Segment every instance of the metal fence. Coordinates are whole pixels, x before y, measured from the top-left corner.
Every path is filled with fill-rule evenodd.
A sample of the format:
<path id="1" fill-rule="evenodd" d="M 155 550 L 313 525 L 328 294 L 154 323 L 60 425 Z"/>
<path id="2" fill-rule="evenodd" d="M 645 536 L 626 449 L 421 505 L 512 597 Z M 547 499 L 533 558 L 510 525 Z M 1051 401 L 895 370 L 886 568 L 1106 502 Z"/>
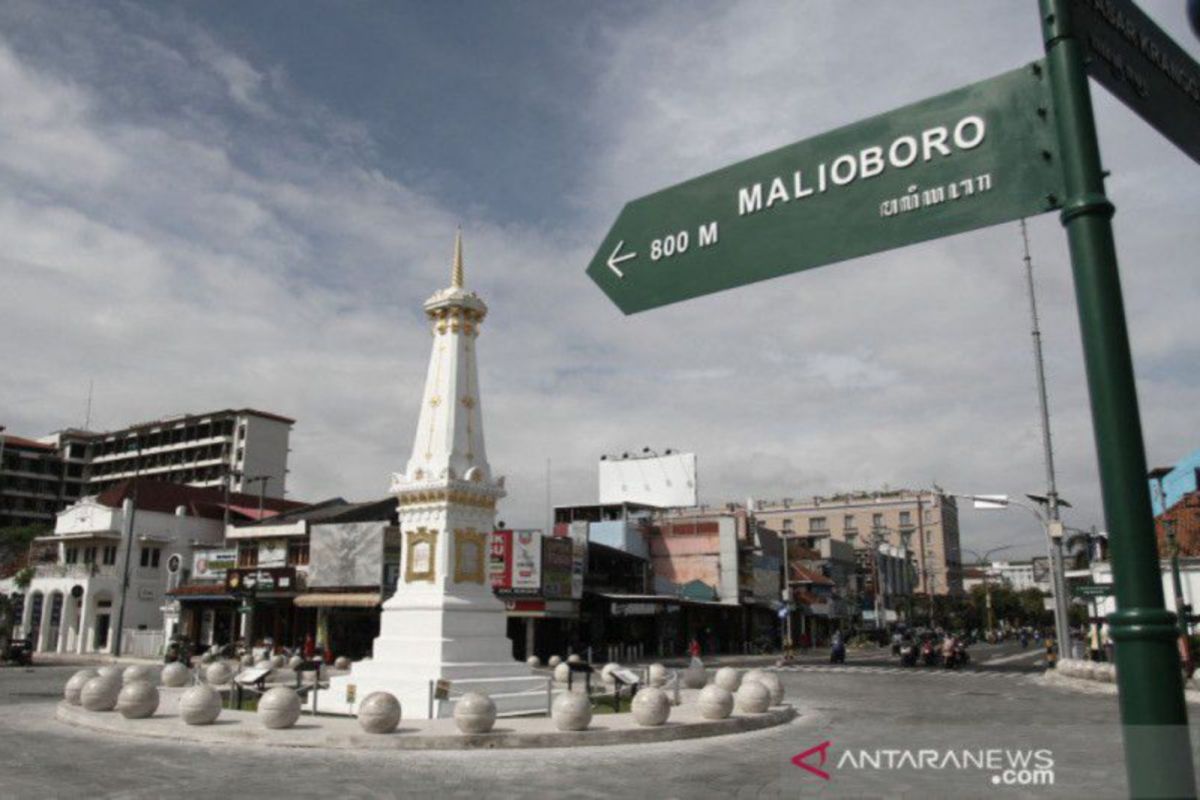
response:
<path id="1" fill-rule="evenodd" d="M 121 651 L 124 656 L 143 658 L 154 658 L 162 655 L 165 647 L 165 630 L 147 630 L 125 629 L 123 634 Z"/>

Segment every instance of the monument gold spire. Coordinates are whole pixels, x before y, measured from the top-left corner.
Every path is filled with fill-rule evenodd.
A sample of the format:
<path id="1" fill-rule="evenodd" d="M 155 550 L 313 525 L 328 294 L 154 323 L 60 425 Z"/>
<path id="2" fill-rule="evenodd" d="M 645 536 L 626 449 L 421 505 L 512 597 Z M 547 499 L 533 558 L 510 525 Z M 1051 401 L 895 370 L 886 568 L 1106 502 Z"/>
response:
<path id="1" fill-rule="evenodd" d="M 462 241 L 461 228 L 459 228 L 456 233 L 452 269 L 452 280 L 451 284 L 452 288 L 462 288 L 464 284 L 464 275 L 462 255 Z"/>

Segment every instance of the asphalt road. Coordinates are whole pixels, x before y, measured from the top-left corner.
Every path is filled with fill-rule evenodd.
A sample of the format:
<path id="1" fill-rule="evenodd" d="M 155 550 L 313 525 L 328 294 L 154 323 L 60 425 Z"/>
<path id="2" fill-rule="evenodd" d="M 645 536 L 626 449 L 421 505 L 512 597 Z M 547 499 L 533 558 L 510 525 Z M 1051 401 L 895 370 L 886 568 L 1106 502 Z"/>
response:
<path id="1" fill-rule="evenodd" d="M 974 649 L 975 665 L 964 671 L 900 668 L 887 652 L 853 653 L 847 666 L 831 666 L 819 655 L 778 671 L 802 716 L 792 724 L 756 733 L 653 745 L 520 751 L 353 753 L 278 749 L 254 744 L 212 747 L 101 736 L 56 722 L 52 710 L 73 667 L 4 668 L 0 673 L 0 798 L 153 798 L 207 794 L 219 797 L 362 798 L 622 797 L 637 798 L 914 797 L 1126 797 L 1115 698 L 1073 693 L 1040 684 L 1040 654 L 1004 646 Z M 1007 764 L 1037 750 L 1049 751 L 1053 785 L 1016 786 L 995 781 L 1047 780 L 1047 772 L 1003 773 Z M 802 760 L 817 771 L 793 765 L 792 757 L 825 743 Z"/>

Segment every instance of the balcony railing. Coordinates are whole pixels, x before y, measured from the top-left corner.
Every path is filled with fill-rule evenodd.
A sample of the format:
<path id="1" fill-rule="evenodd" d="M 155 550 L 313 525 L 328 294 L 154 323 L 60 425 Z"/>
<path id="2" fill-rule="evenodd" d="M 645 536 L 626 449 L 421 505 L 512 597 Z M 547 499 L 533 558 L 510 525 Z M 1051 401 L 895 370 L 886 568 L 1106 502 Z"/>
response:
<path id="1" fill-rule="evenodd" d="M 35 565 L 35 576 L 46 578 L 86 578 L 94 576 L 117 577 L 118 571 L 116 565 L 84 564 L 65 564 L 53 563 Z"/>

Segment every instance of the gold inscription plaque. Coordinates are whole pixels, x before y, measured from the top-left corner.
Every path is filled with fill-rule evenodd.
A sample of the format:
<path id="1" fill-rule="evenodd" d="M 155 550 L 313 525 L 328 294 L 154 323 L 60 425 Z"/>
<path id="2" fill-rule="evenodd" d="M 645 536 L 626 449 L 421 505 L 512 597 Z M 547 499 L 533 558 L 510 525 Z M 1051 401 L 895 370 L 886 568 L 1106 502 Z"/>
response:
<path id="1" fill-rule="evenodd" d="M 436 565 L 437 531 L 419 528 L 415 531 L 408 533 L 406 538 L 405 581 L 410 583 L 419 581 L 434 582 L 436 575 Z"/>
<path id="2" fill-rule="evenodd" d="M 455 564 L 454 579 L 456 583 L 469 582 L 480 584 L 484 583 L 484 557 L 487 535 L 469 528 L 454 530 L 454 536 Z"/>

